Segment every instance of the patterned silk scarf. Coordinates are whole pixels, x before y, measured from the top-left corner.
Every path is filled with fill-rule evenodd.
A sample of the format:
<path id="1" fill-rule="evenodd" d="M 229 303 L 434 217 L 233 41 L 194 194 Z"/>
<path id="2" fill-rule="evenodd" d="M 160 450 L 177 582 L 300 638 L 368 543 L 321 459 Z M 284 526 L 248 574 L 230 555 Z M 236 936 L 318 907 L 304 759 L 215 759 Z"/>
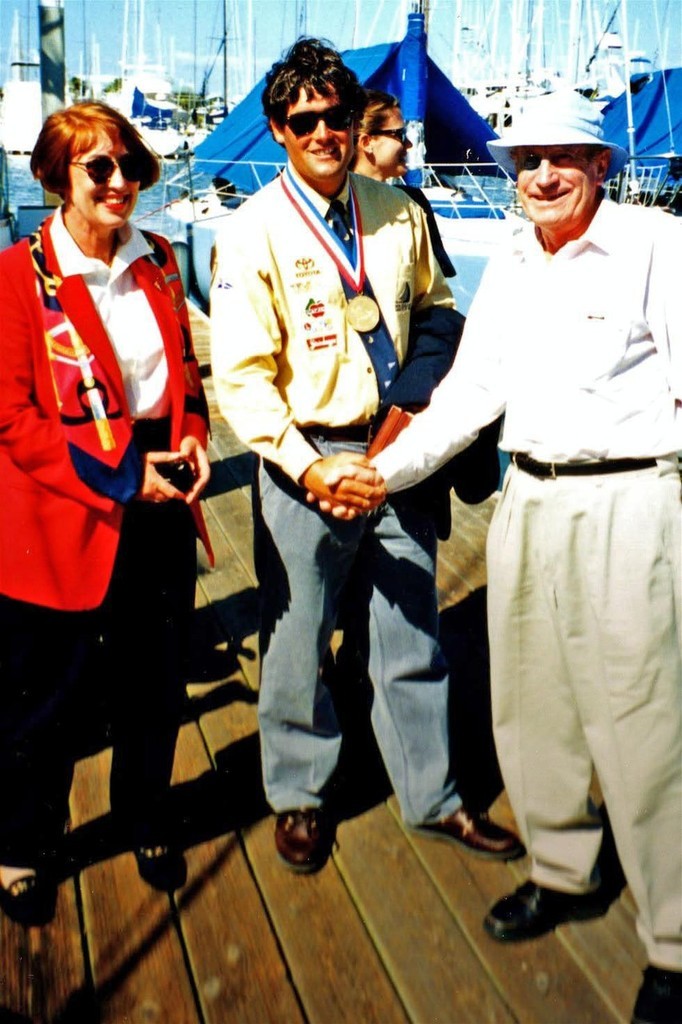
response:
<path id="1" fill-rule="evenodd" d="M 127 502 L 138 492 L 142 476 L 142 464 L 133 440 L 131 423 L 124 410 L 120 383 L 116 384 L 106 369 L 80 336 L 63 309 L 57 296 L 62 280 L 47 268 L 41 232 L 48 229 L 44 225 L 29 238 L 29 247 L 36 276 L 37 294 L 42 308 L 45 338 L 60 418 L 74 470 L 88 487 L 119 502 Z"/>

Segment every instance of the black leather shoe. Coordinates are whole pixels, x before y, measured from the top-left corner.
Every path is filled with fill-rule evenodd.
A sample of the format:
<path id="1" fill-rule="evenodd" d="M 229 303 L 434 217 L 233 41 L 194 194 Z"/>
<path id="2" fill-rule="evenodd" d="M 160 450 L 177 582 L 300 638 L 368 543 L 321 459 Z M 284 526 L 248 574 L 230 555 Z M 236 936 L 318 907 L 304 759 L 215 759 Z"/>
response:
<path id="1" fill-rule="evenodd" d="M 185 884 L 187 877 L 187 868 L 185 859 L 182 853 L 171 847 L 164 845 L 138 847 L 134 852 L 140 877 L 153 888 L 165 892 L 170 892 L 180 888 Z"/>
<path id="2" fill-rule="evenodd" d="M 609 905 L 601 890 L 584 894 L 571 894 L 543 887 L 528 881 L 513 893 L 503 898 L 493 906 L 484 920 L 484 928 L 495 939 L 505 941 L 519 941 L 533 938 L 552 930 L 559 924 L 570 921 L 585 920 L 604 915 Z"/>
<path id="3" fill-rule="evenodd" d="M 423 836 L 449 841 L 463 847 L 469 852 L 480 857 L 493 860 L 514 860 L 524 855 L 525 848 L 514 833 L 492 822 L 486 813 L 471 813 L 461 806 L 457 811 L 442 820 L 417 826 L 412 830 Z"/>
<path id="4" fill-rule="evenodd" d="M 679 1024 L 682 1020 L 682 972 L 668 970 L 649 966 L 644 973 L 644 978 L 633 1011 L 632 1024 Z"/>
<path id="5" fill-rule="evenodd" d="M 287 868 L 298 873 L 312 873 L 321 869 L 329 858 L 333 839 L 333 831 L 326 815 L 319 808 L 293 809 L 278 815 L 275 830 L 275 842 L 278 855 Z"/>
<path id="6" fill-rule="evenodd" d="M 55 913 L 58 887 L 56 882 L 49 873 L 39 872 L 15 879 L 7 888 L 0 886 L 0 907 L 8 918 L 27 927 L 44 925 L 53 919 Z"/>

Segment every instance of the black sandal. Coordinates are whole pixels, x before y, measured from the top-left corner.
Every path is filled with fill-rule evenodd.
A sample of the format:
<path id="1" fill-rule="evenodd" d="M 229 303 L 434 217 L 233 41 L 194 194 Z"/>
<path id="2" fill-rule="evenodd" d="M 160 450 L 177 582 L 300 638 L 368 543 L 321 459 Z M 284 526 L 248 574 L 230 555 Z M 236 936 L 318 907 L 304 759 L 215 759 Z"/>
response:
<path id="1" fill-rule="evenodd" d="M 185 858 L 181 852 L 169 846 L 161 845 L 137 847 L 134 852 L 140 877 L 152 887 L 158 890 L 168 892 L 181 888 L 185 884 L 187 877 L 187 868 Z"/>

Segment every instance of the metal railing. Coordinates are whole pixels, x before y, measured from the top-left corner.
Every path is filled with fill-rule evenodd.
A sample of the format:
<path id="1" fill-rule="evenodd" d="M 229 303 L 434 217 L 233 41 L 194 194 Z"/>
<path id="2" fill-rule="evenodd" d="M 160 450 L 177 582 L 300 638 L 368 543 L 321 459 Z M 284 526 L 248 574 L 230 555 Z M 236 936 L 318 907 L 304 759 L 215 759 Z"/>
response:
<path id="1" fill-rule="evenodd" d="M 443 216 L 458 218 L 481 217 L 500 219 L 517 208 L 515 182 L 496 162 L 484 163 L 429 164 L 425 166 L 423 189 L 435 210 Z"/>
<path id="2" fill-rule="evenodd" d="M 8 163 L 4 148 L 0 145 L 0 229 L 2 236 L 1 240 L 3 247 L 10 244 L 15 238 L 15 233 L 16 229 L 14 221 L 10 208 L 9 186 L 10 188 Z"/>
<path id="3" fill-rule="evenodd" d="M 224 159 L 196 161 L 191 154 L 182 159 L 182 166 L 166 181 L 164 209 L 171 219 L 188 224 L 202 222 L 226 215 L 275 177 L 284 166 L 283 162 L 253 161 L 234 161 L 227 165 Z M 449 219 L 501 219 L 521 212 L 513 179 L 494 162 L 476 163 L 429 164 L 424 167 L 422 188 L 436 214 Z M 682 157 L 642 157 L 627 165 L 619 175 L 605 184 L 607 195 L 616 201 L 646 205 L 664 205 L 682 214 Z"/>
<path id="4" fill-rule="evenodd" d="M 194 221 L 222 215 L 228 210 L 240 205 L 248 196 L 266 184 L 280 172 L 285 164 L 262 161 L 235 161 L 226 166 L 225 159 L 212 161 L 202 160 L 196 164 L 191 156 L 183 160 L 183 167 L 166 182 L 167 200 L 171 215 L 175 213 Z M 424 167 L 422 187 L 437 212 L 444 216 L 459 218 L 484 216 L 499 219 L 516 206 L 514 182 L 496 163 L 486 164 L 453 163 L 449 164 L 429 164 Z M 238 184 L 245 181 L 249 184 L 246 188 Z M 216 168 L 212 174 L 211 164 Z"/>
<path id="5" fill-rule="evenodd" d="M 648 206 L 659 205 L 668 205 L 671 199 L 677 196 L 680 189 L 680 158 L 664 156 L 653 157 L 637 157 L 627 163 L 622 172 L 606 183 L 606 191 L 608 196 L 617 202 Z"/>

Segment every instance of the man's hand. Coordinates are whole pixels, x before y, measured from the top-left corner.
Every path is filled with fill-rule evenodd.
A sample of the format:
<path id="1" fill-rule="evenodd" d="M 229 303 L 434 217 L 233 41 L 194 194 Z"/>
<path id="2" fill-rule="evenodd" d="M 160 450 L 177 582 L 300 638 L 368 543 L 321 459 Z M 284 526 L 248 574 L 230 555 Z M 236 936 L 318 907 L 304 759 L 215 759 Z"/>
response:
<path id="1" fill-rule="evenodd" d="M 356 452 L 342 452 L 314 462 L 301 477 L 300 482 L 307 492 L 306 498 L 310 503 L 317 502 L 321 511 L 330 513 L 337 518 L 352 519 L 375 508 L 385 500 L 386 490 L 383 480 L 364 455 Z"/>

